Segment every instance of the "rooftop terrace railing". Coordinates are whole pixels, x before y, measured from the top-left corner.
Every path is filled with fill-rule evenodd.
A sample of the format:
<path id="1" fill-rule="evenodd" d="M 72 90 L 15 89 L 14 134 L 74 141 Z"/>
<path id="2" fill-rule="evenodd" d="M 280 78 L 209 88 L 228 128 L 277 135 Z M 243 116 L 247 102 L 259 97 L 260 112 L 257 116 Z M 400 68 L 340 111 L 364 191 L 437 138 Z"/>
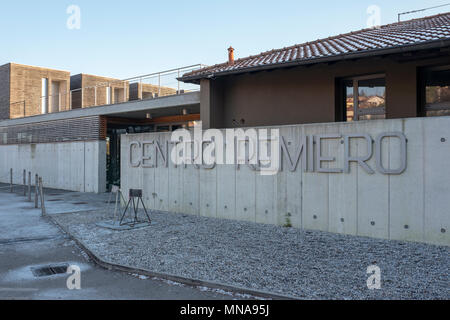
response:
<path id="1" fill-rule="evenodd" d="M 123 80 L 129 82 L 131 87 L 134 83 L 139 89 L 138 93 L 142 100 L 145 96 L 145 92 L 148 91 L 155 90 L 156 97 L 165 96 L 175 94 L 180 94 L 190 92 L 199 91 L 200 89 L 199 85 L 185 83 L 178 80 L 182 75 L 205 67 L 205 65 L 200 64 L 174 69 L 161 72 L 154 73 L 136 77 Z"/>
<path id="2" fill-rule="evenodd" d="M 22 118 L 42 114 L 53 113 L 82 108 L 94 107 L 140 100 L 146 100 L 198 91 L 200 90 L 200 86 L 195 84 L 189 84 L 179 81 L 178 78 L 187 73 L 206 67 L 205 65 L 199 64 L 183 67 L 139 76 L 122 80 L 101 81 L 92 86 L 87 86 L 68 91 L 55 93 L 45 96 L 37 97 L 30 94 L 28 97 L 25 92 L 25 100 L 11 103 L 11 118 Z"/>

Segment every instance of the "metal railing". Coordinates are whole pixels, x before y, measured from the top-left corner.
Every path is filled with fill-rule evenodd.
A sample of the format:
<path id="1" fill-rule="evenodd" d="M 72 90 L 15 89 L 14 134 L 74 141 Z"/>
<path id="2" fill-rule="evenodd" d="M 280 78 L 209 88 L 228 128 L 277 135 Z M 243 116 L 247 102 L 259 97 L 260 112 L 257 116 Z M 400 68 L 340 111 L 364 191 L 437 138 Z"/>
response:
<path id="1" fill-rule="evenodd" d="M 12 118 L 21 118 L 35 115 L 59 112 L 75 109 L 109 105 L 131 101 L 152 99 L 198 91 L 200 90 L 200 86 L 195 84 L 184 83 L 178 80 L 184 74 L 206 67 L 206 65 L 199 64 L 158 72 L 121 80 L 102 81 L 93 86 L 89 86 L 40 97 L 38 102 L 30 97 L 24 101 L 16 102 L 10 104 L 11 108 L 15 111 L 11 112 Z"/>
<path id="2" fill-rule="evenodd" d="M 141 100 L 144 99 L 154 98 L 190 92 L 199 91 L 200 89 L 199 85 L 184 83 L 178 80 L 182 75 L 206 67 L 205 65 L 199 64 L 175 69 L 145 75 L 123 80 L 129 82 L 131 88 L 137 88 L 137 98 Z"/>

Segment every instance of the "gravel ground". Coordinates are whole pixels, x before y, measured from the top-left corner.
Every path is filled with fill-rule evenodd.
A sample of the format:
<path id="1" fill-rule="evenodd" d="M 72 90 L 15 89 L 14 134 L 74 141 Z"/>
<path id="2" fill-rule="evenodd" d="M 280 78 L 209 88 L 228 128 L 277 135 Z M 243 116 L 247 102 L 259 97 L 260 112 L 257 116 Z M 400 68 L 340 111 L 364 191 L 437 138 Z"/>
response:
<path id="1" fill-rule="evenodd" d="M 380 240 L 266 225 L 167 213 L 153 213 L 154 225 L 148 228 L 131 231 L 118 232 L 97 227 L 94 223 L 111 218 L 104 212 L 96 211 L 57 215 L 53 217 L 100 257 L 114 263 L 197 279 L 293 296 L 303 299 L 450 299 L 449 284 L 450 248 L 416 243 Z M 381 268 L 382 286 L 381 290 L 367 290 L 367 266 L 377 264 Z"/>

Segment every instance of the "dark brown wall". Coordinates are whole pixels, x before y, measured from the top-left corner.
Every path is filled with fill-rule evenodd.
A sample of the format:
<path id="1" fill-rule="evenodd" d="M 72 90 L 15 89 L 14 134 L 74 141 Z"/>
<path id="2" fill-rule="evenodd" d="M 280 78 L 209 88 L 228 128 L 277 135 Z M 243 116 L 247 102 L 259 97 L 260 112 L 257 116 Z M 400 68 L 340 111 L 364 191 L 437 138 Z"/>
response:
<path id="1" fill-rule="evenodd" d="M 201 88 L 200 95 L 201 104 L 200 102 L 200 112 L 203 125 L 204 129 L 214 128 L 218 128 L 223 127 L 224 119 L 224 91 L 226 84 L 223 80 L 212 81 L 206 80 L 202 80 L 200 84 Z"/>
<path id="2" fill-rule="evenodd" d="M 244 120 L 243 126 L 255 126 L 320 122 L 327 122 L 334 121 L 334 82 L 331 77 L 322 77 L 322 75 L 326 68 L 313 69 L 276 71 L 230 78 L 224 87 L 224 107 L 223 111 L 224 127 L 232 127 Z"/>
<path id="3" fill-rule="evenodd" d="M 386 75 L 386 90 L 387 118 L 404 118 L 417 116 L 417 71 L 419 67 L 440 64 L 450 64 L 449 56 L 437 58 L 411 61 L 395 58 L 373 58 L 364 60 L 339 62 L 331 65 L 319 65 L 308 67 L 300 67 L 233 76 L 229 76 L 212 80 L 203 80 L 201 84 L 202 88 L 202 120 L 211 124 L 209 127 L 223 128 L 240 126 L 244 127 L 251 126 L 281 125 L 310 123 L 333 122 L 338 120 L 336 113 L 336 80 L 340 78 L 370 74 L 381 73 Z M 220 114 L 219 119 L 213 120 L 213 114 Z M 213 97 L 220 97 L 216 102 Z M 208 90 L 209 94 L 205 94 L 204 90 Z M 213 112 L 207 112 L 209 107 Z"/>

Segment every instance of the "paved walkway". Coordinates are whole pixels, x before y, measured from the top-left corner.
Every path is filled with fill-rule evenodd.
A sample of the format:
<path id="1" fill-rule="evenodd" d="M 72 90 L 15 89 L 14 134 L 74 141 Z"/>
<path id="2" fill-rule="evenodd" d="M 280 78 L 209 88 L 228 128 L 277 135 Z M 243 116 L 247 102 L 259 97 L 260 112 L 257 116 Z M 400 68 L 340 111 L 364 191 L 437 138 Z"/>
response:
<path id="1" fill-rule="evenodd" d="M 0 190 L 0 299 L 150 299 L 154 300 L 165 299 L 209 299 L 234 299 L 238 297 L 211 291 L 204 291 L 200 289 L 134 275 L 102 269 L 89 261 L 86 255 L 55 226 L 46 219 L 41 218 L 39 209 L 34 209 L 34 204 L 30 203 L 21 195 L 6 193 L 4 188 Z M 50 213 L 68 213 L 80 210 L 93 209 L 106 205 L 104 196 L 69 193 L 52 190 L 47 190 L 48 196 L 47 208 Z M 33 275 L 31 268 L 43 265 L 65 263 L 72 265 L 78 265 L 81 269 L 81 290 L 68 290 L 66 284 L 69 275 L 65 274 L 48 277 L 38 278 Z M 57 195 L 70 196 L 73 201 L 69 202 L 51 201 Z"/>
<path id="2" fill-rule="evenodd" d="M 450 299 L 449 269 L 450 265 L 450 247 L 348 236 L 289 228 L 171 213 L 153 213 L 153 223 L 150 227 L 137 230 L 118 232 L 98 227 L 96 223 L 111 219 L 113 214 L 113 204 L 107 211 L 109 195 L 105 194 L 100 195 L 46 190 L 47 210 L 52 218 L 60 224 L 102 260 L 121 265 L 188 278 L 296 297 L 302 299 Z M 49 237 L 35 242 L 20 242 L 2 245 L 0 240 L 0 250 L 13 246 L 9 253 L 12 258 L 16 249 L 27 260 L 22 262 L 11 259 L 12 266 L 6 266 L 10 271 L 0 276 L 0 286 L 7 287 L 9 283 L 33 288 L 32 284 L 37 283 L 35 279 L 18 282 L 18 277 L 30 264 L 73 260 L 86 265 L 86 297 L 136 297 L 127 288 L 137 286 L 137 296 L 147 298 L 224 298 L 217 292 L 202 292 L 192 287 L 173 287 L 160 282 L 142 281 L 120 274 L 99 271 L 82 257 L 79 250 L 48 223 L 43 224 L 38 211 L 30 210 L 30 203 L 21 202 L 7 213 L 0 210 L 0 226 L 15 226 L 8 233 L 5 240 L 23 237 Z M 371 290 L 367 289 L 367 267 L 377 265 L 381 271 L 381 290 Z M 11 205 L 24 197 L 0 194 L 0 207 Z M 66 279 L 61 279 L 53 290 L 59 294 L 71 296 L 78 293 L 68 293 L 63 287 Z M 26 293 L 30 297 L 47 297 L 46 290 L 41 290 L 38 294 Z M 115 277 L 124 285 L 109 285 L 107 279 Z M 51 260 L 53 252 L 61 254 L 61 258 Z M 0 270 L 5 270 L 3 258 L 0 263 Z M 98 273 L 89 278 L 89 271 Z"/>

